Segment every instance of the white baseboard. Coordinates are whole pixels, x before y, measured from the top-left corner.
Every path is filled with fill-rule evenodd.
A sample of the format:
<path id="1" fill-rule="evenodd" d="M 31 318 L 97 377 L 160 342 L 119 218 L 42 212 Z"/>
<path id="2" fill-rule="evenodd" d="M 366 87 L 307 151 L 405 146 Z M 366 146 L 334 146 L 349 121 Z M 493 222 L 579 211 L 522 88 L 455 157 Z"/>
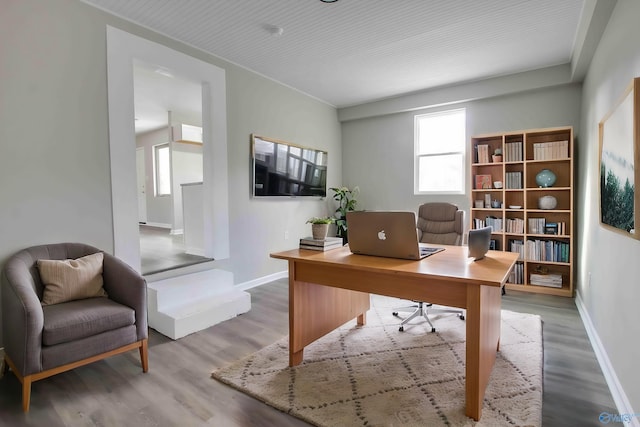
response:
<path id="1" fill-rule="evenodd" d="M 288 277 L 288 270 L 275 273 L 255 279 L 250 281 L 235 285 L 235 288 L 244 291 L 270 282 L 279 279 Z"/>
<path id="2" fill-rule="evenodd" d="M 634 427 L 640 427 L 640 416 L 634 412 L 623 388 L 619 381 L 614 369 L 603 345 L 597 333 L 582 299 L 579 291 L 576 291 L 575 303 L 577 307 L 588 336 L 610 391 L 619 414 L 608 414 L 613 418 L 609 421 L 612 423 L 620 423 L 624 420 L 624 425 Z M 600 420 L 605 424 L 607 422 Z M 614 418 L 618 416 L 620 419 Z"/>

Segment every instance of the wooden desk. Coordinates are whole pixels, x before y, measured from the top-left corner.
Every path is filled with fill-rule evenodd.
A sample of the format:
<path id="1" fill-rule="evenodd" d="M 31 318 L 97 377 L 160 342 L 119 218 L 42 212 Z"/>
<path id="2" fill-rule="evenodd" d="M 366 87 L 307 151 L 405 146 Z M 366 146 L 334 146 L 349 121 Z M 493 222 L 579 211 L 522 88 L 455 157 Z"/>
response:
<path id="1" fill-rule="evenodd" d="M 358 324 L 364 324 L 370 305 L 370 293 L 428 302 L 466 309 L 466 415 L 476 420 L 480 420 L 484 394 L 499 347 L 500 329 L 501 287 L 505 282 L 519 254 L 510 252 L 490 251 L 485 259 L 475 262 L 467 256 L 467 247 L 445 245 L 446 250 L 419 261 L 413 261 L 355 255 L 346 247 L 324 252 L 298 249 L 271 254 L 275 258 L 289 260 L 289 365 L 294 366 L 302 362 L 304 347 L 350 320 L 357 318 Z"/>

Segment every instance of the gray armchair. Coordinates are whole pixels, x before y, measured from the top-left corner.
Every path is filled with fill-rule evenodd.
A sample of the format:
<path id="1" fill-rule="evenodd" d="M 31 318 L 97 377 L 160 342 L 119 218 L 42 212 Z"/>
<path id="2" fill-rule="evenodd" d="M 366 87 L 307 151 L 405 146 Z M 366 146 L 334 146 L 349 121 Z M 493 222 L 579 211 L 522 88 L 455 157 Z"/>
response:
<path id="1" fill-rule="evenodd" d="M 75 259 L 100 252 L 98 248 L 78 243 L 61 243 L 31 247 L 16 253 L 6 263 L 2 272 L 2 323 L 4 339 L 5 366 L 11 369 L 22 384 L 23 411 L 28 412 L 30 403 L 31 383 L 113 355 L 139 348 L 143 373 L 148 371 L 147 287 L 145 279 L 122 261 L 104 252 L 102 270 L 103 286 L 108 296 L 82 299 L 42 306 L 44 288 L 37 265 L 37 260 L 47 259 L 56 260 Z"/>
<path id="2" fill-rule="evenodd" d="M 464 211 L 458 209 L 456 205 L 448 203 L 426 203 L 420 206 L 418 211 L 417 228 L 419 241 L 423 243 L 427 243 L 447 245 L 461 245 L 464 231 Z M 400 332 L 404 330 L 404 325 L 416 317 L 424 317 L 434 333 L 436 330 L 429 317 L 429 313 L 449 313 L 456 314 L 464 321 L 464 312 L 461 310 L 445 308 L 433 308 L 431 303 L 416 301 L 413 305 L 394 309 L 392 315 L 397 316 L 399 311 L 409 311 L 412 313 L 403 319 L 399 327 Z"/>

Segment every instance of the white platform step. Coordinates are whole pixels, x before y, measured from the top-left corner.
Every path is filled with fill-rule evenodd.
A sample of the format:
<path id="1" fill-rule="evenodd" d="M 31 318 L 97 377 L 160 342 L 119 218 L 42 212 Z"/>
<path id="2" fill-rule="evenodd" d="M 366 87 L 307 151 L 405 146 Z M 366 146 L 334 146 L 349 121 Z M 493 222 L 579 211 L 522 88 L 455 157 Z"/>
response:
<path id="1" fill-rule="evenodd" d="M 207 270 L 174 277 L 148 282 L 148 312 L 149 326 L 161 333 L 173 339 L 177 339 L 227 320 L 250 310 L 251 306 L 250 294 L 233 288 L 233 274 L 223 270 Z"/>

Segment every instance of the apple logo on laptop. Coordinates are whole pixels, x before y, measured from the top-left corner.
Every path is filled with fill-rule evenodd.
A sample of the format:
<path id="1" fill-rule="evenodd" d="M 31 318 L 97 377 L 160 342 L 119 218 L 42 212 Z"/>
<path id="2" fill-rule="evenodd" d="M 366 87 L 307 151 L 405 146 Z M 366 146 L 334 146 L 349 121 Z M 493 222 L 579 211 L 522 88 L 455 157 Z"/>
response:
<path id="1" fill-rule="evenodd" d="M 382 231 L 379 231 L 377 235 L 379 240 L 386 240 L 386 235 L 384 230 L 380 230 Z"/>

